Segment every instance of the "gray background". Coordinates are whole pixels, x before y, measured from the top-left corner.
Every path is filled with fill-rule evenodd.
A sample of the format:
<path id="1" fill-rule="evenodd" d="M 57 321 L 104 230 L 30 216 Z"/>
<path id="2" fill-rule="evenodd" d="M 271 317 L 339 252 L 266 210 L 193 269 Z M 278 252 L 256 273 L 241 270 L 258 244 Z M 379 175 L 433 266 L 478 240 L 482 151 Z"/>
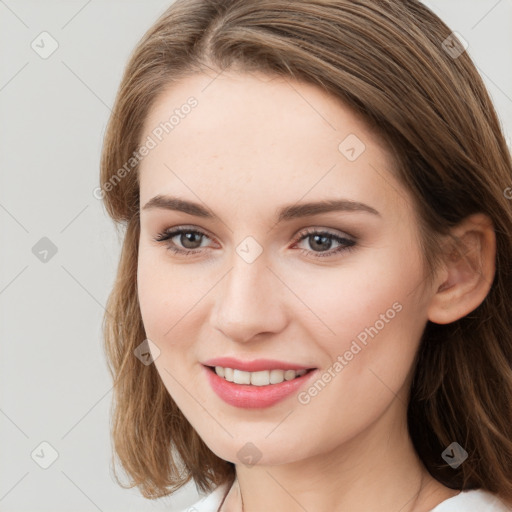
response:
<path id="1" fill-rule="evenodd" d="M 92 192 L 98 185 L 99 156 L 105 127 L 126 60 L 142 34 L 171 2 L 167 0 L 102 0 L 58 1 L 0 0 L 1 67 L 0 72 L 0 340 L 0 511 L 177 511 L 194 502 L 198 496 L 192 484 L 170 498 L 153 501 L 144 499 L 136 489 L 124 490 L 113 481 L 110 463 L 109 414 L 112 387 L 102 349 L 101 326 L 105 303 L 114 278 L 120 246 L 113 224 Z M 512 0 L 431 0 L 426 3 L 469 42 L 469 51 L 485 80 L 508 135 L 512 134 Z M 43 52 L 51 48 L 51 39 L 40 42 L 44 30 L 59 44 L 56 51 L 45 60 L 30 46 L 33 40 Z M 43 263 L 34 253 L 43 250 L 46 236 L 58 251 Z M 56 461 L 45 470 L 37 462 L 50 463 L 51 450 L 40 444 L 45 440 L 59 453 Z"/>

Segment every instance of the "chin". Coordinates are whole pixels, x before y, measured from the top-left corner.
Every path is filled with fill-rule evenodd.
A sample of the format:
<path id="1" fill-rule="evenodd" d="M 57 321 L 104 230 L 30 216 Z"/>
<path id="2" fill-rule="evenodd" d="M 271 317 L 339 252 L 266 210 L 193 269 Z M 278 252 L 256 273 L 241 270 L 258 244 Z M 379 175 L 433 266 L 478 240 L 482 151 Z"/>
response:
<path id="1" fill-rule="evenodd" d="M 218 438 L 211 440 L 201 436 L 204 441 L 212 452 L 220 458 L 237 465 L 256 466 L 273 466 L 291 463 L 301 459 L 306 455 L 297 451 L 298 446 L 291 446 L 283 445 L 282 440 L 277 437 L 274 439 L 265 439 L 269 432 L 254 433 L 254 435 L 248 435 L 246 430 L 243 435 L 237 436 L 231 429 L 230 431 L 235 437 L 227 439 L 221 443 Z"/>

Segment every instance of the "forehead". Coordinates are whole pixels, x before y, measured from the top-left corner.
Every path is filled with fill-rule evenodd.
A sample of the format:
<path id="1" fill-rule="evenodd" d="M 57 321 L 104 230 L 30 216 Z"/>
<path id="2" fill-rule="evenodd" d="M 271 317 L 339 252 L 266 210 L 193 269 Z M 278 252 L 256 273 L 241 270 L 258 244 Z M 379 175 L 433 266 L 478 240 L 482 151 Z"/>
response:
<path id="1" fill-rule="evenodd" d="M 227 207 L 224 213 L 230 216 L 237 205 L 246 209 L 254 205 L 254 213 L 265 203 L 283 203 L 339 196 L 369 203 L 381 211 L 397 205 L 397 200 L 407 195 L 390 173 L 394 162 L 388 150 L 342 102 L 314 85 L 257 74 L 224 73 L 217 75 L 195 74 L 171 85 L 158 96 L 145 121 L 141 142 L 152 139 L 154 146 L 142 160 L 139 168 L 141 204 L 158 194 L 169 194 L 207 201 L 209 206 Z"/>

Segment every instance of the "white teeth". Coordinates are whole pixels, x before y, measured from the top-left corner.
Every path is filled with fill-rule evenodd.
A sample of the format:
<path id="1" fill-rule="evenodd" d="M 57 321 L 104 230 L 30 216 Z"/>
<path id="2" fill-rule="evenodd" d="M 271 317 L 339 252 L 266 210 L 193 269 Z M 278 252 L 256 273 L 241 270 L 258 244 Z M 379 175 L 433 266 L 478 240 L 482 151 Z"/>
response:
<path id="1" fill-rule="evenodd" d="M 291 380 L 295 378 L 296 374 L 294 370 L 288 370 L 284 372 L 284 379 L 287 380 Z"/>
<path id="2" fill-rule="evenodd" d="M 264 371 L 252 372 L 250 375 L 250 383 L 253 385 L 258 386 L 262 386 L 270 384 L 270 380 L 269 373 L 271 373 L 268 370 Z"/>
<path id="3" fill-rule="evenodd" d="M 215 371 L 218 376 L 225 378 L 225 380 L 239 384 L 250 384 L 256 386 L 263 386 L 271 384 L 278 384 L 286 380 L 292 380 L 305 374 L 308 370 L 282 370 L 278 369 L 253 372 L 248 372 L 236 369 L 227 368 L 216 366 Z"/>
<path id="4" fill-rule="evenodd" d="M 243 371 L 236 369 L 234 369 L 234 376 L 233 381 L 237 384 L 250 384 L 251 382 L 251 375 L 249 372 Z"/>
<path id="5" fill-rule="evenodd" d="M 283 381 L 284 379 L 284 374 L 283 370 L 276 369 L 269 371 L 270 375 L 270 383 L 273 384 L 279 383 Z"/>

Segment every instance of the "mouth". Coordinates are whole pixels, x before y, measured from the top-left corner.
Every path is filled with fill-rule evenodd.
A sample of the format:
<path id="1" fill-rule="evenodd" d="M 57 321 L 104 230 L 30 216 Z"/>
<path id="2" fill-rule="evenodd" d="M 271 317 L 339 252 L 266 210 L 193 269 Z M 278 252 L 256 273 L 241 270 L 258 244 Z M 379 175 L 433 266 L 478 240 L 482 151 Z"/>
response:
<path id="1" fill-rule="evenodd" d="M 278 367 L 268 360 L 259 362 L 245 363 L 246 366 L 257 366 L 256 371 L 247 371 L 227 366 L 219 366 L 220 361 L 216 362 L 215 366 L 202 364 L 211 388 L 223 401 L 232 406 L 245 409 L 260 409 L 272 406 L 294 395 L 302 388 L 308 385 L 318 372 L 318 368 L 300 368 L 292 369 L 294 365 L 281 362 Z M 272 369 L 262 369 L 262 364 L 264 364 Z M 289 366 L 285 369 L 278 368 L 279 366 Z M 243 365 L 244 363 L 237 362 L 237 366 Z M 225 364 L 231 364 L 226 360 Z"/>
<path id="2" fill-rule="evenodd" d="M 221 378 L 228 382 L 240 385 L 253 386 L 257 387 L 275 385 L 288 381 L 297 379 L 317 369 L 315 368 L 304 369 L 304 368 L 295 370 L 291 369 L 278 369 L 254 371 L 253 372 L 240 370 L 239 369 L 219 366 L 209 366 L 205 365 L 207 369 Z"/>

